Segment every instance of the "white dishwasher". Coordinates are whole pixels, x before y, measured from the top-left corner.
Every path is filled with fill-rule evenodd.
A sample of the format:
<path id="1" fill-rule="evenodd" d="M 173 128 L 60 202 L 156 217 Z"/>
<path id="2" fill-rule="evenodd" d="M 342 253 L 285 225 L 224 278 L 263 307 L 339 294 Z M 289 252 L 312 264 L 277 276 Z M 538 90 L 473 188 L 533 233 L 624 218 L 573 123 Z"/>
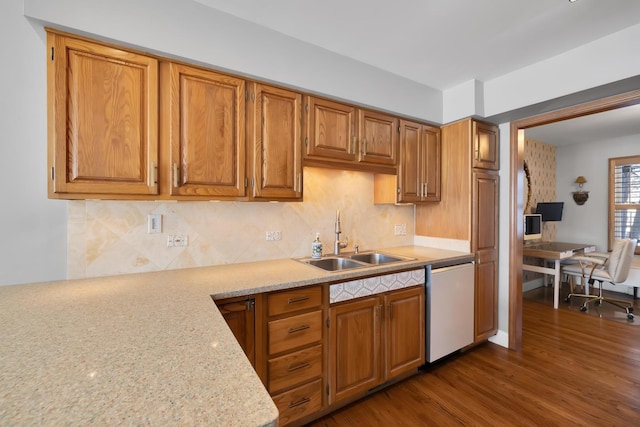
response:
<path id="1" fill-rule="evenodd" d="M 431 363 L 472 343 L 474 330 L 474 263 L 468 263 L 432 269 L 428 265 L 426 279 L 426 360 Z"/>

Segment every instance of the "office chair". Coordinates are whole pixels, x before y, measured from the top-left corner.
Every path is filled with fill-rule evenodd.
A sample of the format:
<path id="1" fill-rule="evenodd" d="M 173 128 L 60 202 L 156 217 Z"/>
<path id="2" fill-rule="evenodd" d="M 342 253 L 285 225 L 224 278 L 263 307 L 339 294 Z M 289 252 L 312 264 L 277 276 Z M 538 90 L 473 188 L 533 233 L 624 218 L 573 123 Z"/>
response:
<path id="1" fill-rule="evenodd" d="M 595 302 L 599 305 L 603 302 L 607 302 L 618 307 L 625 309 L 628 319 L 633 319 L 633 307 L 626 301 L 610 298 L 603 297 L 603 282 L 607 282 L 614 285 L 625 281 L 628 276 L 637 243 L 637 239 L 621 239 L 614 242 L 613 248 L 611 253 L 597 253 L 593 252 L 583 256 L 577 256 L 570 258 L 578 263 L 563 266 L 562 272 L 570 276 L 582 278 L 582 285 L 586 282 L 592 286 L 595 281 L 599 282 L 599 291 L 598 295 L 591 295 L 574 293 L 570 293 L 565 300 L 569 302 L 572 297 L 579 297 L 586 298 L 580 309 L 586 312 L 588 303 Z"/>

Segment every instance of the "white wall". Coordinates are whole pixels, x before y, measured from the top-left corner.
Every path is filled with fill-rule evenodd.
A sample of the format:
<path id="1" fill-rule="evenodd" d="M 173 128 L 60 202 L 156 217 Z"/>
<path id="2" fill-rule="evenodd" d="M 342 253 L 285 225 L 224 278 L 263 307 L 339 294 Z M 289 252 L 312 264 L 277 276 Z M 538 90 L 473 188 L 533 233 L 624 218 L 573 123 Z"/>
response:
<path id="1" fill-rule="evenodd" d="M 608 159 L 614 157 L 620 157 L 640 154 L 640 135 L 619 138 L 591 143 L 560 146 L 556 148 L 556 192 L 558 201 L 564 201 L 563 220 L 557 224 L 557 232 L 556 237 L 558 241 L 581 242 L 597 244 L 597 251 L 606 252 L 608 239 Z M 577 190 L 574 180 L 581 175 L 588 179 L 583 189 L 589 192 L 589 199 L 584 205 L 578 206 L 573 200 L 571 193 Z"/>
<path id="2" fill-rule="evenodd" d="M 179 58 L 285 85 L 395 112 L 440 123 L 442 115 L 442 93 L 437 90 L 292 38 L 189 0 L 25 0 L 25 15 L 40 20 L 50 26 L 66 28 L 70 30 L 156 52 L 162 55 Z"/>
<path id="3" fill-rule="evenodd" d="M 5 0 L 0 3 L 0 25 L 3 41 L 0 45 L 0 55 L 3 59 L 0 69 L 0 120 L 2 156 L 0 156 L 0 179 L 3 184 L 2 198 L 0 204 L 1 241 L 0 246 L 0 284 L 7 284 L 53 280 L 65 278 L 66 252 L 66 202 L 47 200 L 46 125 L 46 73 L 43 31 L 32 26 L 23 16 L 23 2 L 19 0 Z"/>
<path id="4" fill-rule="evenodd" d="M 518 109 L 624 79 L 640 75 L 640 55 L 638 55 L 638 40 L 640 40 L 640 24 L 638 24 L 560 55 L 518 70 L 484 83 L 484 116 L 487 117 Z"/>

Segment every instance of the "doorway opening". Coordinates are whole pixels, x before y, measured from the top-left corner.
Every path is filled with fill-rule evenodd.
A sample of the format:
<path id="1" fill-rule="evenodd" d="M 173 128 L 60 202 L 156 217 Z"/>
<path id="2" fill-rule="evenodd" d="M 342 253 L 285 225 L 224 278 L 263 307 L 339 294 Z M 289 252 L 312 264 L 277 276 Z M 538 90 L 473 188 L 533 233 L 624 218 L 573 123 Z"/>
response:
<path id="1" fill-rule="evenodd" d="M 523 306 L 522 283 L 523 231 L 522 216 L 524 212 L 524 137 L 525 129 L 543 125 L 634 105 L 640 104 L 640 89 L 590 102 L 514 121 L 510 124 L 510 168 L 509 175 L 510 183 L 509 206 L 510 216 L 509 243 L 510 249 L 509 256 L 509 349 L 521 349 L 522 341 L 522 318 Z"/>

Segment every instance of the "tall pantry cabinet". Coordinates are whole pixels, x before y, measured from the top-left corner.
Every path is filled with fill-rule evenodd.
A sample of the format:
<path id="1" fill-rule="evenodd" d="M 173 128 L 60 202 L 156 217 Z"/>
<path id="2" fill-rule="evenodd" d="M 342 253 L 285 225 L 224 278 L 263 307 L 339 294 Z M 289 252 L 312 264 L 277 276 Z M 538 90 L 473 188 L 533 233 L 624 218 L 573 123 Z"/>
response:
<path id="1" fill-rule="evenodd" d="M 498 324 L 497 312 L 498 304 L 498 232 L 499 220 L 498 215 L 499 193 L 499 142 L 497 126 L 471 119 L 465 119 L 441 127 L 442 152 L 441 203 L 420 205 L 416 206 L 416 234 L 435 237 L 469 241 L 471 250 L 475 255 L 475 273 L 474 342 L 483 341 L 497 332 Z"/>

